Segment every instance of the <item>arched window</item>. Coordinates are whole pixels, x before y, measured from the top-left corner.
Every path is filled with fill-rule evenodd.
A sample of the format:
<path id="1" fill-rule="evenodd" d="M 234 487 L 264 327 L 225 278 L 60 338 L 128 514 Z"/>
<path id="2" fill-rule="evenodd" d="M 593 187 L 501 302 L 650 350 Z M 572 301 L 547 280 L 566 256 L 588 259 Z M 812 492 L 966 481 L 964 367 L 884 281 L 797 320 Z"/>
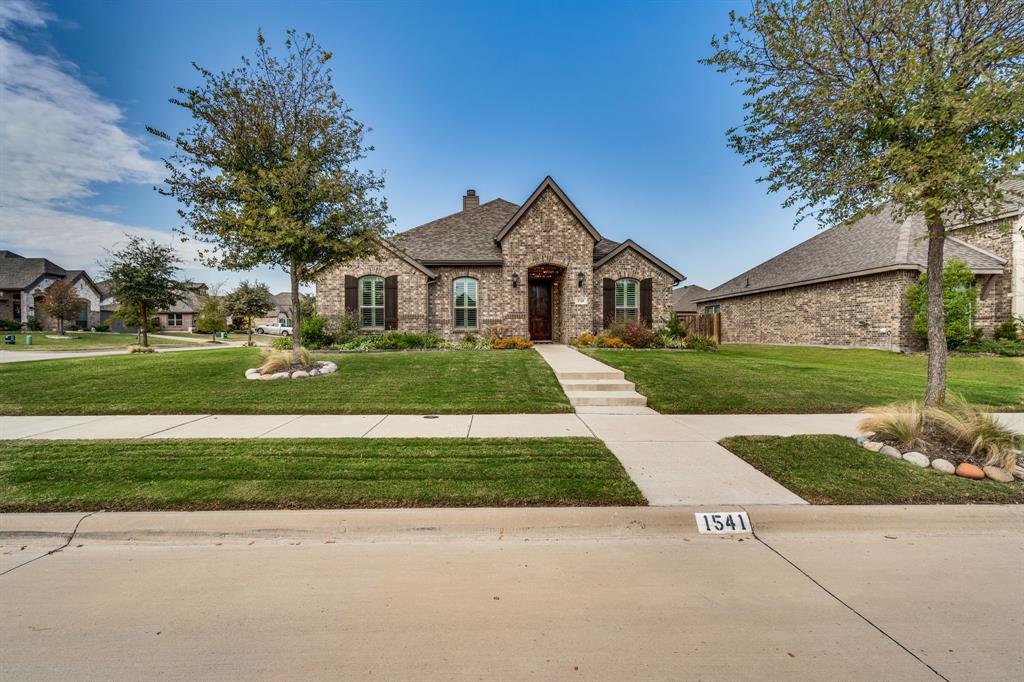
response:
<path id="1" fill-rule="evenodd" d="M 453 313 L 454 329 L 476 329 L 478 322 L 478 284 L 476 279 L 469 277 L 463 277 L 453 280 Z"/>
<path id="2" fill-rule="evenodd" d="M 383 329 L 385 325 L 384 312 L 384 279 L 377 276 L 366 276 L 359 279 L 359 312 L 362 327 L 366 329 Z"/>
<path id="3" fill-rule="evenodd" d="M 638 280 L 630 278 L 624 278 L 615 281 L 615 318 L 618 320 L 638 318 L 639 284 Z"/>

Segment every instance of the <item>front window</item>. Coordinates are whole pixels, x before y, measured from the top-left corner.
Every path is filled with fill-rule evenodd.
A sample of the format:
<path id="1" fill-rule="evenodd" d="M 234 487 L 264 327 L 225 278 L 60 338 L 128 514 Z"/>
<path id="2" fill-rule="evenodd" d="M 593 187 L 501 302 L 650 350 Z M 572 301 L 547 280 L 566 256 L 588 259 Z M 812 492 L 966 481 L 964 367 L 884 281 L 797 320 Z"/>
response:
<path id="1" fill-rule="evenodd" d="M 475 329 L 477 325 L 477 309 L 478 305 L 477 288 L 477 282 L 474 278 L 465 277 L 456 279 L 453 284 L 454 292 L 454 328 L 459 329 Z"/>
<path id="2" fill-rule="evenodd" d="M 704 309 L 704 314 L 715 314 L 720 313 L 720 305 L 707 305 Z"/>
<path id="3" fill-rule="evenodd" d="M 167 316 L 167 322 L 168 326 L 183 326 L 183 315 L 180 313 L 169 313 Z"/>
<path id="4" fill-rule="evenodd" d="M 634 279 L 626 278 L 615 281 L 615 316 L 617 320 L 632 319 L 638 319 L 638 298 L 639 282 Z"/>
<path id="5" fill-rule="evenodd" d="M 366 329 L 384 329 L 384 278 L 373 276 L 368 276 L 359 279 L 359 307 L 361 326 Z"/>

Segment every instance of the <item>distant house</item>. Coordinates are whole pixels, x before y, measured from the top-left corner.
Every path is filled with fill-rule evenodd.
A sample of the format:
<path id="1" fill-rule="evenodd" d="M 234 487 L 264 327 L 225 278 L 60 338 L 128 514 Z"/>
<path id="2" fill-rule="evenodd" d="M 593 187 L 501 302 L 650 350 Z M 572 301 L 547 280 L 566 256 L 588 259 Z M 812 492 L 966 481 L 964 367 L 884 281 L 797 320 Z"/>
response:
<path id="1" fill-rule="evenodd" d="M 672 309 L 676 313 L 677 317 L 697 314 L 698 310 L 698 305 L 695 300 L 708 292 L 708 290 L 698 285 L 686 285 L 672 290 Z"/>
<path id="2" fill-rule="evenodd" d="M 284 324 L 291 324 L 293 317 L 293 309 L 290 292 L 281 292 L 272 296 L 275 307 L 264 316 L 253 320 L 254 325 L 259 324 L 271 324 L 275 322 L 280 322 Z"/>
<path id="3" fill-rule="evenodd" d="M 202 300 L 208 293 L 208 287 L 205 283 L 193 282 L 184 282 L 186 293 L 169 308 L 158 311 L 153 317 L 161 331 L 189 331 L 195 326 L 199 316 Z M 103 281 L 97 284 L 103 295 L 101 307 L 101 315 L 104 323 L 111 324 L 114 331 L 136 331 L 133 329 L 127 328 L 121 320 L 113 318 L 120 309 L 120 303 L 110 295 L 110 281 Z"/>
<path id="4" fill-rule="evenodd" d="M 67 270 L 45 258 L 26 258 L 12 251 L 0 251 L 0 319 L 13 320 L 26 324 L 34 320 L 44 329 L 57 329 L 57 320 L 52 319 L 37 307 L 37 302 L 44 297 L 47 289 L 57 280 L 72 281 L 81 300 L 80 315 L 71 323 L 85 328 L 99 324 L 101 320 L 100 304 L 103 294 L 84 270 Z"/>
<path id="5" fill-rule="evenodd" d="M 907 286 L 917 281 L 927 264 L 927 243 L 923 218 L 916 215 L 898 223 L 886 206 L 849 226 L 834 227 L 737 276 L 696 299 L 703 312 L 721 312 L 723 342 L 818 345 L 879 348 L 894 350 L 920 348 L 922 343 L 912 330 L 913 314 L 906 299 Z M 945 259 L 959 258 L 974 272 L 978 297 L 972 324 L 986 332 L 1013 316 L 1024 315 L 1024 206 L 1016 198 L 994 214 L 987 222 L 956 227 L 945 242 Z M 1007 188 L 1012 191 L 1024 191 L 1024 178 L 1014 178 Z"/>

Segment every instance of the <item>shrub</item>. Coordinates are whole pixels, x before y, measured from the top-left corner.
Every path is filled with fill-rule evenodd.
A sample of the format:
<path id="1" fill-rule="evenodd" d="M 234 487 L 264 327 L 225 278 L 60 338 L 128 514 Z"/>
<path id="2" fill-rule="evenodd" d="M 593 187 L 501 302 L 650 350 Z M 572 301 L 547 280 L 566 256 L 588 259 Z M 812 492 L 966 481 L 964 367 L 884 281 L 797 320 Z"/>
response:
<path id="1" fill-rule="evenodd" d="M 16 320 L 10 319 L 0 319 L 0 331 L 18 331 L 21 327 L 21 322 Z"/>
<path id="2" fill-rule="evenodd" d="M 596 337 L 592 345 L 597 348 L 628 349 L 632 347 L 622 339 L 617 337 L 602 335 Z"/>
<path id="3" fill-rule="evenodd" d="M 1019 341 L 1019 332 L 1018 323 L 1012 319 L 1008 319 L 997 326 L 993 331 L 992 338 L 996 340 L 1015 341 Z"/>
<path id="4" fill-rule="evenodd" d="M 689 334 L 693 323 L 691 321 L 685 324 L 681 322 L 674 313 L 664 322 L 664 329 L 671 338 L 684 338 Z"/>
<path id="5" fill-rule="evenodd" d="M 974 275 L 964 261 L 955 258 L 948 261 L 943 268 L 943 299 L 946 317 L 945 332 L 947 347 L 953 349 L 961 345 L 969 338 L 971 331 L 971 318 L 977 296 L 977 289 L 973 286 Z M 914 311 L 913 330 L 922 339 L 927 339 L 927 273 L 922 273 L 917 284 L 910 285 L 907 290 L 907 297 L 910 307 Z"/>
<path id="6" fill-rule="evenodd" d="M 483 335 L 489 344 L 495 341 L 499 341 L 505 339 L 510 332 L 510 328 L 506 325 L 502 324 L 494 324 L 484 329 Z"/>
<path id="7" fill-rule="evenodd" d="M 459 341 L 459 347 L 465 349 L 476 349 L 480 342 L 479 338 L 474 333 L 466 333 Z"/>
<path id="8" fill-rule="evenodd" d="M 272 349 L 264 349 L 263 354 L 264 359 L 259 369 L 261 374 L 271 374 L 288 370 L 292 367 L 292 353 L 291 349 L 286 350 Z M 311 366 L 311 357 L 307 349 L 300 347 L 299 352 L 300 364 L 305 367 Z"/>
<path id="9" fill-rule="evenodd" d="M 300 339 L 302 346 L 314 349 L 324 348 L 330 346 L 335 341 L 328 330 L 327 320 L 314 312 L 313 314 L 303 319 L 301 323 L 300 334 Z"/>
<path id="10" fill-rule="evenodd" d="M 29 317 L 26 323 L 26 325 L 29 331 L 42 331 L 42 326 L 35 317 Z"/>
<path id="11" fill-rule="evenodd" d="M 1008 471 L 1012 470 L 1016 463 L 1015 446 L 1015 433 L 1000 423 L 997 418 L 980 407 L 971 405 L 960 398 L 950 398 L 943 407 L 933 407 L 926 410 L 927 418 L 946 434 L 970 448 L 970 453 L 985 455 L 985 465 L 999 466 Z"/>
<path id="12" fill-rule="evenodd" d="M 93 331 L 100 332 L 107 332 L 111 329 L 109 324 L 98 324 L 93 327 Z"/>
<path id="13" fill-rule="evenodd" d="M 360 334 L 361 324 L 359 318 L 355 315 L 337 315 L 326 318 L 326 331 L 332 338 L 333 344 L 346 344 L 356 339 Z"/>
<path id="14" fill-rule="evenodd" d="M 134 354 L 139 353 L 143 354 L 146 353 L 152 353 L 156 352 L 154 347 L 150 346 L 144 346 L 136 344 L 128 346 L 130 354 Z"/>
<path id="15" fill-rule="evenodd" d="M 292 341 L 291 337 L 287 336 L 277 337 L 271 344 L 271 348 L 279 350 L 290 350 L 292 347 Z"/>
<path id="16" fill-rule="evenodd" d="M 407 332 L 391 331 L 386 333 L 361 336 L 347 343 L 339 345 L 339 348 L 347 350 L 398 350 L 429 349 L 441 347 L 445 341 L 436 335 Z"/>
<path id="17" fill-rule="evenodd" d="M 519 350 L 528 349 L 533 347 L 533 343 L 524 339 L 516 337 L 509 337 L 511 338 L 495 339 L 491 342 L 490 347 L 491 349 L 500 350 Z"/>
<path id="18" fill-rule="evenodd" d="M 857 427 L 862 431 L 872 431 L 881 436 L 895 441 L 905 449 L 913 448 L 922 442 L 924 426 L 924 413 L 919 403 L 911 402 L 894 404 L 882 407 L 868 408 L 862 411 L 866 415 L 858 422 Z"/>
<path id="19" fill-rule="evenodd" d="M 1024 356 L 1024 341 L 1014 341 L 991 339 L 982 339 L 976 342 L 970 342 L 958 348 L 957 351 L 965 353 L 987 353 L 1012 357 L 1019 357 Z"/>
<path id="20" fill-rule="evenodd" d="M 594 345 L 595 335 L 589 332 L 585 332 L 571 342 L 571 345 L 585 347 Z"/>
<path id="21" fill-rule="evenodd" d="M 659 343 L 659 338 L 657 334 L 638 320 L 624 320 L 613 323 L 606 331 L 607 336 L 620 339 L 633 348 L 648 348 L 657 347 Z"/>
<path id="22" fill-rule="evenodd" d="M 696 351 L 707 352 L 716 350 L 718 346 L 718 342 L 713 337 L 698 335 L 690 335 L 685 340 L 685 347 Z"/>

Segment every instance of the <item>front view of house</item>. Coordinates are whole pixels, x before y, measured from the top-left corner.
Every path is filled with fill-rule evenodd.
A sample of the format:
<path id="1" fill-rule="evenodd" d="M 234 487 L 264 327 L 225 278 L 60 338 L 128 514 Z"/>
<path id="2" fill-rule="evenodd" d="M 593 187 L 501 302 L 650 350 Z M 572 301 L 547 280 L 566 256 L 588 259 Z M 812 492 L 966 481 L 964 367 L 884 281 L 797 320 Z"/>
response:
<path id="1" fill-rule="evenodd" d="M 462 211 L 405 231 L 385 241 L 376 257 L 363 259 L 324 269 L 317 278 L 317 308 L 322 315 L 357 315 L 364 331 L 399 330 L 435 334 L 451 340 L 496 324 L 507 325 L 510 335 L 538 341 L 567 342 L 585 332 L 596 332 L 617 319 L 638 319 L 650 326 L 660 326 L 672 312 L 672 287 L 685 276 L 629 239 L 620 243 L 603 238 L 554 181 L 548 176 L 521 206 L 499 198 L 482 204 L 473 189 L 466 192 Z"/>

